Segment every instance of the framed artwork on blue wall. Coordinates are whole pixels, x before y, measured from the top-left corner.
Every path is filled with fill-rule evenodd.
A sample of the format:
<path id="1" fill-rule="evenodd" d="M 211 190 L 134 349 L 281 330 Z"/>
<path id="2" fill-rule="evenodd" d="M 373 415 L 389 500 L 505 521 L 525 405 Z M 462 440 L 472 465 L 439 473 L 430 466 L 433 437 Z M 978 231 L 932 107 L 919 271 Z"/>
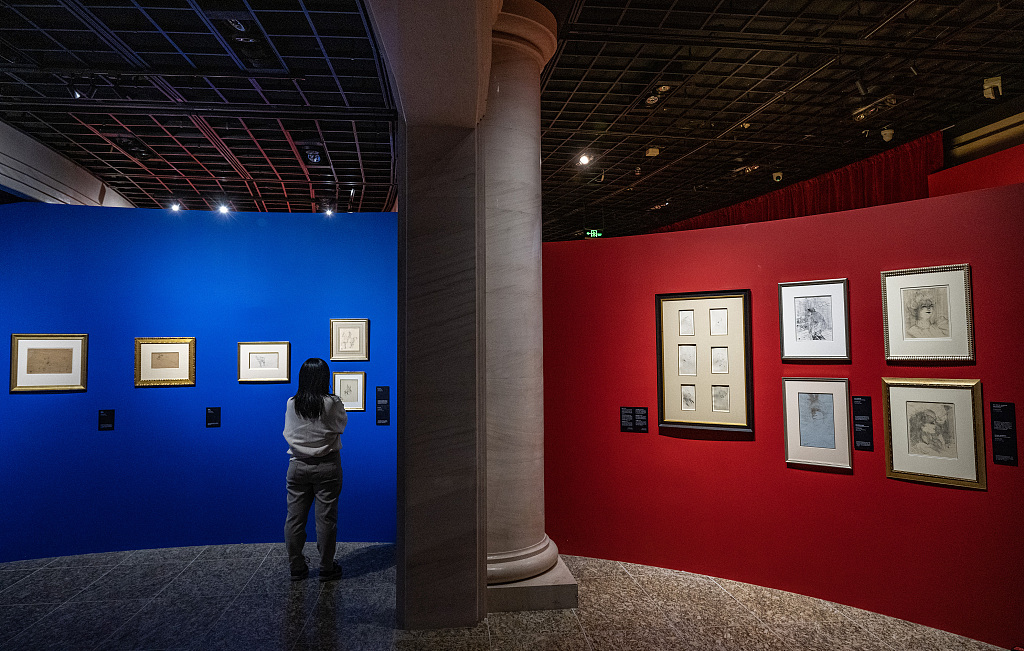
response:
<path id="1" fill-rule="evenodd" d="M 365 396 L 366 376 L 365 372 L 334 372 L 333 377 L 333 384 L 334 394 L 341 398 L 346 411 L 365 411 Z"/>
<path id="2" fill-rule="evenodd" d="M 238 342 L 238 382 L 290 383 L 290 342 Z"/>
<path id="3" fill-rule="evenodd" d="M 11 363 L 10 392 L 39 392 L 86 391 L 88 334 L 12 334 L 11 345 Z"/>
<path id="4" fill-rule="evenodd" d="M 194 386 L 196 379 L 195 348 L 195 337 L 160 337 L 156 338 L 135 338 L 135 387 L 145 387 Z"/>
<path id="5" fill-rule="evenodd" d="M 369 359 L 369 319 L 331 319 L 331 361 L 364 361 Z"/>

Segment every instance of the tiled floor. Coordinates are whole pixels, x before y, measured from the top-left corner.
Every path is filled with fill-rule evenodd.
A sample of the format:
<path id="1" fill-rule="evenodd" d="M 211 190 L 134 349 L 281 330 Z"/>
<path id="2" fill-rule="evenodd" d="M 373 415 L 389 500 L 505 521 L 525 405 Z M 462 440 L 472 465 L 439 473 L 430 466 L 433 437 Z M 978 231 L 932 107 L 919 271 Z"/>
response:
<path id="1" fill-rule="evenodd" d="M 306 581 L 290 583 L 282 544 L 257 544 L 144 550 L 0 563 L 0 651 L 228 650 L 261 651 L 348 649 L 419 651 L 553 650 L 566 651 L 642 650 L 803 651 L 986 651 L 996 647 L 884 616 L 789 593 L 682 572 L 583 557 L 563 556 L 579 583 L 580 608 L 569 610 L 493 614 L 475 628 L 420 632 L 394 630 L 395 574 L 393 545 L 340 544 L 338 553 L 346 574 L 342 581 L 320 584 L 314 572 Z"/>

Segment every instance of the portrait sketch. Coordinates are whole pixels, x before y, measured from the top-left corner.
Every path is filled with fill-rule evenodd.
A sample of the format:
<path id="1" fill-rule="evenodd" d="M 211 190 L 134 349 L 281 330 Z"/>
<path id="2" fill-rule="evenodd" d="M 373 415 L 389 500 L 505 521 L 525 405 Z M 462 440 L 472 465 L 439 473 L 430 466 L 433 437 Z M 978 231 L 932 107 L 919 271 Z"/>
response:
<path id="1" fill-rule="evenodd" d="M 697 375 L 696 352 L 697 348 L 696 345 L 678 345 L 678 375 Z"/>
<path id="2" fill-rule="evenodd" d="M 31 374 L 69 374 L 73 372 L 73 357 L 74 351 L 70 348 L 28 348 L 26 352 L 26 373 Z"/>
<path id="3" fill-rule="evenodd" d="M 909 401 L 906 403 L 909 453 L 915 455 L 949 458 L 958 458 L 955 428 L 955 404 L 949 403 Z"/>
<path id="4" fill-rule="evenodd" d="M 719 412 L 730 412 L 730 387 L 726 385 L 712 385 L 712 410 Z"/>
<path id="5" fill-rule="evenodd" d="M 279 365 L 279 354 L 276 352 L 250 352 L 249 357 L 249 365 L 250 369 L 276 369 Z"/>
<path id="6" fill-rule="evenodd" d="M 800 445 L 806 447 L 836 449 L 836 440 L 833 395 L 829 393 L 804 393 L 800 392 L 798 398 Z"/>
<path id="7" fill-rule="evenodd" d="M 695 334 L 694 325 L 694 314 L 693 310 L 679 310 L 678 314 L 679 318 L 679 336 L 692 336 Z"/>
<path id="8" fill-rule="evenodd" d="M 832 298 L 829 294 L 822 296 L 794 297 L 794 311 L 796 331 L 794 336 L 797 341 L 833 341 L 832 304 Z"/>
<path id="9" fill-rule="evenodd" d="M 710 309 L 710 335 L 728 335 L 728 308 L 717 308 L 715 309 Z"/>
<path id="10" fill-rule="evenodd" d="M 337 328 L 337 347 L 338 351 L 346 352 L 350 352 L 359 350 L 359 336 L 360 332 L 359 328 Z"/>
<path id="11" fill-rule="evenodd" d="M 681 409 L 685 411 L 696 411 L 696 389 L 695 385 L 687 385 L 685 384 L 681 386 Z"/>
<path id="12" fill-rule="evenodd" d="M 950 338 L 949 318 L 950 314 L 948 285 L 925 287 L 903 288 L 901 292 L 904 315 L 904 339 L 943 339 Z"/>
<path id="13" fill-rule="evenodd" d="M 729 373 L 728 348 L 727 347 L 711 347 L 711 373 L 724 374 Z"/>
<path id="14" fill-rule="evenodd" d="M 152 352 L 150 368 L 155 369 L 175 369 L 179 368 L 179 353 L 175 351 L 163 351 L 159 352 Z"/>

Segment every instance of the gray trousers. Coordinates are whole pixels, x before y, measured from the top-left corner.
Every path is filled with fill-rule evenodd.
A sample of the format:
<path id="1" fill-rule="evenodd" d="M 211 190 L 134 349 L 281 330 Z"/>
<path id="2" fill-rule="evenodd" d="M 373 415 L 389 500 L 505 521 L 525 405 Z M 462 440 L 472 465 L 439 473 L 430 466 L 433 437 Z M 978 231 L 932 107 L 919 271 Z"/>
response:
<path id="1" fill-rule="evenodd" d="M 338 499 L 342 488 L 342 472 L 339 453 L 335 452 L 322 457 L 306 459 L 292 458 L 289 462 L 286 481 L 287 491 L 287 513 L 284 529 L 284 534 L 291 572 L 301 572 L 306 566 L 303 550 L 306 539 L 306 526 L 310 508 L 315 499 L 315 519 L 317 546 L 320 556 L 320 572 L 333 570 L 336 545 Z"/>

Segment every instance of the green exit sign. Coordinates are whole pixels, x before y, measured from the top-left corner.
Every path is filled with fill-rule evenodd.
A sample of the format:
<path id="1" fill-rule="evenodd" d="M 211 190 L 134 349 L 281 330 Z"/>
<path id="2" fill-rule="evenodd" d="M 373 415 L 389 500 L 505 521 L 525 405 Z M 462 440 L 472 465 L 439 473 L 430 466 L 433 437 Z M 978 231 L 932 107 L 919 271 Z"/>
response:
<path id="1" fill-rule="evenodd" d="M 589 238 L 597 238 L 602 237 L 602 231 L 594 229 L 586 231 L 586 236 Z"/>

